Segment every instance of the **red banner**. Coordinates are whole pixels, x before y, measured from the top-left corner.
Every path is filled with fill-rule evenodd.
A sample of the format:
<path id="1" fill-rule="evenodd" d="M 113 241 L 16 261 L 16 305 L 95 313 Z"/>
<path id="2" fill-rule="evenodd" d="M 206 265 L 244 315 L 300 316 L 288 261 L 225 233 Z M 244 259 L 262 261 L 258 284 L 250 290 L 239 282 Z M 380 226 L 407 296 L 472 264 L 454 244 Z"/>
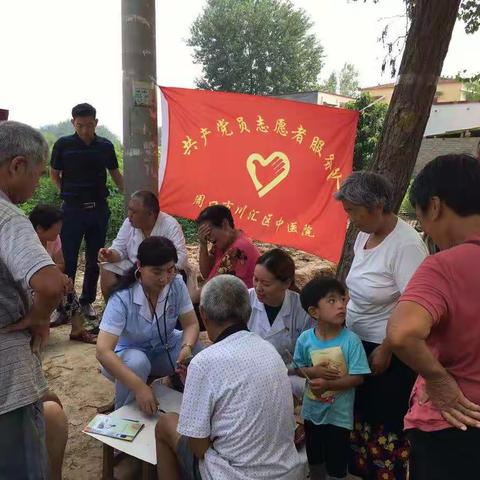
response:
<path id="1" fill-rule="evenodd" d="M 358 112 L 350 110 L 314 105 L 280 99 L 242 94 L 162 87 L 162 152 L 160 166 L 160 206 L 163 211 L 194 220 L 203 208 L 215 204 L 222 204 L 231 209 L 236 226 L 255 239 L 280 245 L 295 247 L 333 261 L 338 262 L 345 235 L 347 218 L 340 203 L 332 199 L 343 178 L 351 174 L 354 143 Z"/>

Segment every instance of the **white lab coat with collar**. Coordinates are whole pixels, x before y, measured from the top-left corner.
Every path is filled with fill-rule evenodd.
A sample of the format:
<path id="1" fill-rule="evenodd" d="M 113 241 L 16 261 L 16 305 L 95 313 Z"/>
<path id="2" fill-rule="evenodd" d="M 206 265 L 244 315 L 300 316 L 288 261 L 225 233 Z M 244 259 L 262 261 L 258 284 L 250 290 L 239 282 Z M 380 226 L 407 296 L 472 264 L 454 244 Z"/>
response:
<path id="1" fill-rule="evenodd" d="M 293 356 L 296 340 L 303 331 L 313 327 L 313 323 L 310 317 L 301 306 L 299 294 L 287 289 L 283 304 L 271 327 L 263 303 L 259 301 L 254 288 L 249 289 L 249 290 L 250 303 L 252 310 L 248 325 L 249 330 L 256 333 L 275 347 L 286 363 L 290 363 L 290 360 L 285 352 L 286 348 Z"/>

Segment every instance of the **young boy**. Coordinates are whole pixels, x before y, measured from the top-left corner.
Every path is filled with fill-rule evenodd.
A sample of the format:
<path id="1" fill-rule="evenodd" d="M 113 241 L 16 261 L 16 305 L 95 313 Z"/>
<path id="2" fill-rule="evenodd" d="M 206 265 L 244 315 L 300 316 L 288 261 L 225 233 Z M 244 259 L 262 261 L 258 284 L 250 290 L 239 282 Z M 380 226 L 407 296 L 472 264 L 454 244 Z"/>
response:
<path id="1" fill-rule="evenodd" d="M 51 205 L 37 205 L 30 213 L 29 218 L 42 244 L 60 270 L 64 271 L 65 265 L 60 237 L 59 235 L 62 227 L 63 217 L 62 211 L 56 207 Z M 72 319 L 72 330 L 70 336 L 70 340 L 76 340 L 88 343 L 96 343 L 96 337 L 84 329 L 83 324 L 83 319 L 78 315 L 80 307 L 72 284 L 70 291 L 53 314 L 50 326 L 55 327 L 67 323 Z"/>
<path id="2" fill-rule="evenodd" d="M 59 269 L 63 272 L 65 267 L 65 264 L 62 251 L 62 246 L 60 238 L 60 233 L 63 220 L 63 215 L 60 209 L 50 205 L 37 205 L 30 213 L 29 218 L 40 240 L 40 241 Z"/>
<path id="3" fill-rule="evenodd" d="M 314 279 L 305 285 L 300 295 L 302 306 L 316 323 L 315 327 L 302 333 L 296 343 L 294 358 L 298 374 L 307 378 L 307 387 L 305 391 L 301 413 L 304 420 L 307 453 L 311 480 L 336 479 L 344 479 L 347 475 L 348 456 L 350 431 L 353 427 L 353 410 L 355 387 L 363 383 L 363 375 L 370 373 L 367 358 L 360 339 L 357 335 L 344 328 L 346 306 L 345 289 L 341 283 L 334 278 L 325 277 Z"/>

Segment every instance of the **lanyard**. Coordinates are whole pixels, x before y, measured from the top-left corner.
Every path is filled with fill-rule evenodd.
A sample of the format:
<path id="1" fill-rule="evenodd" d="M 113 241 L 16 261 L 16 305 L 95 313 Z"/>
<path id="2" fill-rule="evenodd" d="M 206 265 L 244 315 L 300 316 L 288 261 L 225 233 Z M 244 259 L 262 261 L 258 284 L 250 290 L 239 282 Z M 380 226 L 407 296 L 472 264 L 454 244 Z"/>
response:
<path id="1" fill-rule="evenodd" d="M 170 348 L 174 347 L 169 346 L 167 341 L 168 339 L 167 333 L 166 316 L 166 311 L 171 288 L 171 284 L 170 282 L 164 304 L 163 313 L 163 322 L 164 326 L 165 340 L 163 338 L 161 334 L 158 317 L 157 315 L 155 306 L 149 297 L 144 290 L 144 294 L 148 301 L 151 307 L 152 311 L 152 323 L 154 319 L 155 321 L 160 341 L 162 345 L 165 349 L 168 356 L 168 359 L 173 371 L 175 371 L 175 367 L 169 352 Z"/>
<path id="2" fill-rule="evenodd" d="M 156 327 L 157 325 L 157 330 L 162 347 L 163 345 L 168 352 L 169 347 L 167 340 L 168 340 L 167 332 L 166 317 L 166 311 L 171 288 L 171 283 L 169 286 L 166 297 L 164 302 L 163 315 L 163 322 L 164 326 L 165 340 L 162 336 L 160 329 L 158 316 L 156 312 L 156 307 L 153 303 L 148 295 L 147 295 L 144 290 L 144 294 L 151 308 L 152 312 L 152 324 L 155 320 Z"/>

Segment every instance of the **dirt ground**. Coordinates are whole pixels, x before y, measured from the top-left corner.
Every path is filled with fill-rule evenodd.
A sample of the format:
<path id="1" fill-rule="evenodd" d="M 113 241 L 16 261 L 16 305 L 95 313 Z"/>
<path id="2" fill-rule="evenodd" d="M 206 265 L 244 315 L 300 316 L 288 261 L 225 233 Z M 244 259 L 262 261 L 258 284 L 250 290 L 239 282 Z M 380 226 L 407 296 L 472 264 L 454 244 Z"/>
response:
<path id="1" fill-rule="evenodd" d="M 102 448 L 100 442 L 82 433 L 82 429 L 95 414 L 98 406 L 105 404 L 113 398 L 113 385 L 99 373 L 99 365 L 95 357 L 95 346 L 69 341 L 70 326 L 66 325 L 51 330 L 50 341 L 43 357 L 43 365 L 50 389 L 58 395 L 63 403 L 69 425 L 69 435 L 64 464 L 64 479 L 69 480 L 87 480 L 101 478 Z M 310 279 L 322 271 L 333 272 L 333 265 L 314 256 L 299 251 L 289 250 L 294 258 L 297 268 L 297 284 L 300 288 Z M 139 478 L 137 465 L 127 462 L 116 473 L 117 480 Z M 198 246 L 188 246 L 190 262 L 197 265 Z M 77 292 L 81 292 L 81 283 L 83 279 L 83 272 L 80 268 L 76 284 Z M 103 305 L 98 294 L 97 310 L 102 311 Z M 261 251 L 268 249 L 269 245 L 259 244 Z"/>

